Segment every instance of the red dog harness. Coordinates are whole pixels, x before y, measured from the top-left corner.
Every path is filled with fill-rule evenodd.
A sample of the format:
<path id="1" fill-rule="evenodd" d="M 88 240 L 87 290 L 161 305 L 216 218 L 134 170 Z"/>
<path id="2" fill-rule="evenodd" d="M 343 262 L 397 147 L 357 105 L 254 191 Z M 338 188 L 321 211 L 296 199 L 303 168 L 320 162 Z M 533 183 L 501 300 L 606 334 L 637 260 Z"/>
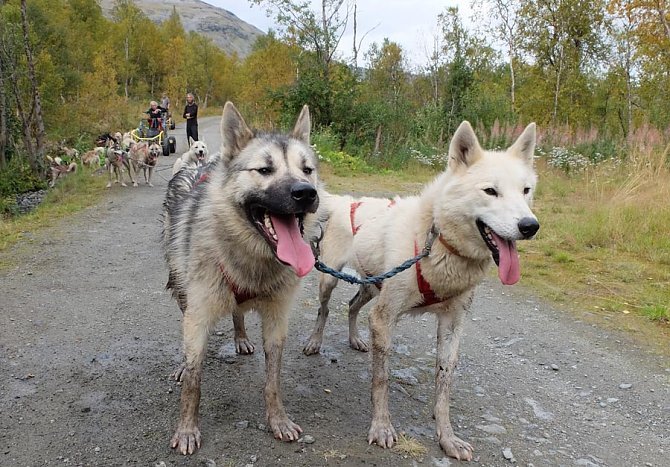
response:
<path id="1" fill-rule="evenodd" d="M 363 203 L 362 201 L 359 201 L 351 203 L 350 208 L 350 219 L 352 234 L 355 236 L 362 225 L 355 226 L 355 215 L 356 211 Z M 390 199 L 387 207 L 389 208 L 395 205 L 396 203 L 395 199 Z"/>
<path id="2" fill-rule="evenodd" d="M 226 272 L 223 266 L 224 265 L 220 265 L 220 270 L 229 288 L 233 293 L 237 304 L 239 305 L 249 300 L 256 298 L 257 296 L 256 294 L 250 291 L 242 289 L 234 283 L 230 277 Z"/>

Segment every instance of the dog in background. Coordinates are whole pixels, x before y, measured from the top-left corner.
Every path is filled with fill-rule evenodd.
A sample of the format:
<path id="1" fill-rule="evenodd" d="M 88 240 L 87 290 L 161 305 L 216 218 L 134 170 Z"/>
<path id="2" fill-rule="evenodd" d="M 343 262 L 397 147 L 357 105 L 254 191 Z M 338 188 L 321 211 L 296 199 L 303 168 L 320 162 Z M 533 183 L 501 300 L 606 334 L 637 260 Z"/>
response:
<path id="1" fill-rule="evenodd" d="M 132 145 L 129 155 L 135 174 L 136 178 L 138 177 L 139 169 L 142 169 L 146 184 L 153 188 L 151 180 L 154 169 L 157 163 L 158 158 L 162 153 L 162 147 L 156 143 L 147 146 L 147 142 L 143 142 Z"/>
<path id="2" fill-rule="evenodd" d="M 172 173 L 173 176 L 185 166 L 192 168 L 204 165 L 208 160 L 209 152 L 206 143 L 203 141 L 194 141 L 190 136 L 189 139 L 190 147 L 188 151 L 178 158 L 176 160 L 173 166 Z"/>
<path id="3" fill-rule="evenodd" d="M 53 158 L 50 156 L 46 156 L 49 163 L 49 172 L 50 180 L 48 184 L 50 188 L 54 187 L 58 179 L 67 175 L 71 173 L 76 173 L 77 169 L 77 163 L 73 161 L 68 164 L 64 164 L 59 157 Z"/>
<path id="4" fill-rule="evenodd" d="M 105 167 L 108 172 L 109 180 L 106 187 L 111 189 L 112 183 L 112 176 L 115 175 L 115 183 L 120 183 L 123 188 L 127 186 L 123 178 L 123 169 L 125 168 L 128 172 L 129 177 L 134 186 L 137 186 L 137 183 L 133 176 L 131 165 L 128 159 L 128 155 L 116 145 L 105 148 Z"/>

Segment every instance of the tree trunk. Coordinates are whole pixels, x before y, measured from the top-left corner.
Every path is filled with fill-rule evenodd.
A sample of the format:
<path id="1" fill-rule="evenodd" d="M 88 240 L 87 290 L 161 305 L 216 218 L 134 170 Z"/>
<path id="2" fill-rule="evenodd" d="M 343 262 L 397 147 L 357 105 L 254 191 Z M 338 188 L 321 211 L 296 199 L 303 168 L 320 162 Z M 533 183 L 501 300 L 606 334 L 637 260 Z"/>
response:
<path id="1" fill-rule="evenodd" d="M 357 64 L 358 50 L 356 42 L 357 38 L 357 5 L 354 1 L 353 24 L 353 64 L 355 73 L 357 73 Z"/>
<path id="2" fill-rule="evenodd" d="M 129 70 L 128 72 L 129 66 L 129 39 L 127 35 L 124 42 L 124 46 L 126 69 L 126 75 L 124 81 L 124 85 L 125 99 L 128 100 L 129 96 Z"/>
<path id="3" fill-rule="evenodd" d="M 631 50 L 630 41 L 627 37 L 626 44 L 626 87 L 627 121 L 626 138 L 629 148 L 632 146 L 633 130 L 632 101 L 632 97 L 631 58 L 632 55 Z"/>
<path id="4" fill-rule="evenodd" d="M 5 72 L 2 59 L 0 59 L 0 170 L 4 169 L 7 163 L 6 156 L 6 151 L 9 143 L 7 123 L 8 116 L 7 115 L 8 110 L 7 99 L 5 88 L 4 74 Z"/>
<path id="5" fill-rule="evenodd" d="M 35 72 L 34 62 L 29 41 L 29 34 L 27 17 L 26 12 L 26 0 L 21 0 L 21 10 L 24 46 L 27 61 L 28 73 L 32 96 L 32 108 L 29 118 L 35 129 L 35 139 L 36 145 L 35 152 L 29 155 L 31 158 L 31 166 L 35 174 L 44 175 L 44 166 L 43 162 L 44 158 L 45 130 L 42 113 L 41 100 Z"/>
<path id="6" fill-rule="evenodd" d="M 513 43 L 510 40 L 509 47 L 509 64 L 511 84 L 511 103 L 513 113 L 516 109 L 515 104 L 515 75 L 513 63 L 514 57 Z"/>
<path id="7" fill-rule="evenodd" d="M 668 22 L 666 18 L 666 12 L 664 7 L 663 9 L 663 6 L 660 1 L 656 1 L 656 9 L 658 14 L 666 36 L 666 39 L 670 40 L 670 25 Z"/>
<path id="8" fill-rule="evenodd" d="M 556 124 L 559 97 L 562 71 L 563 63 L 563 49 L 561 49 L 556 71 L 556 81 L 554 95 L 554 100 L 552 118 L 552 123 Z"/>
<path id="9" fill-rule="evenodd" d="M 380 151 L 381 146 L 382 134 L 382 125 L 380 124 L 377 128 L 375 143 L 373 154 L 377 155 Z"/>
<path id="10" fill-rule="evenodd" d="M 22 126 L 22 135 L 24 144 L 24 148 L 29 157 L 29 162 L 32 168 L 33 162 L 31 155 L 35 154 L 32 139 L 31 122 L 29 116 L 25 113 L 21 99 L 21 93 L 16 79 L 10 80 L 16 104 L 17 113 Z"/>

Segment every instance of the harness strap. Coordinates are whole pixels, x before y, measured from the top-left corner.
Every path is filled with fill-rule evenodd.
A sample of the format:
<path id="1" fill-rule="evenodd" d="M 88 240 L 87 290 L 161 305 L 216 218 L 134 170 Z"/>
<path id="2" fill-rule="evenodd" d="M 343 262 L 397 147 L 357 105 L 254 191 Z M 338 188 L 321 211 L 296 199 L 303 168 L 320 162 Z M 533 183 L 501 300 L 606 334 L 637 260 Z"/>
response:
<path id="1" fill-rule="evenodd" d="M 350 221 L 351 225 L 352 235 L 356 235 L 361 226 L 356 226 L 355 223 L 355 213 L 358 208 L 363 203 L 360 201 L 356 202 L 351 203 L 350 208 Z"/>
<path id="2" fill-rule="evenodd" d="M 423 299 L 422 303 L 416 306 L 417 307 L 428 306 L 445 301 L 445 300 L 437 296 L 423 276 L 421 271 L 420 260 L 415 265 L 416 269 L 417 281 L 418 287 Z M 414 246 L 415 254 L 416 255 L 420 252 L 416 240 Z"/>
<path id="3" fill-rule="evenodd" d="M 194 189 L 198 184 L 199 184 L 204 182 L 208 180 L 209 176 L 209 172 L 204 172 L 195 182 L 193 186 Z"/>
<path id="4" fill-rule="evenodd" d="M 237 304 L 239 305 L 249 300 L 253 299 L 257 297 L 257 295 L 250 291 L 242 289 L 234 283 L 230 277 L 226 272 L 223 266 L 224 265 L 220 265 L 220 270 L 229 288 L 233 293 Z"/>

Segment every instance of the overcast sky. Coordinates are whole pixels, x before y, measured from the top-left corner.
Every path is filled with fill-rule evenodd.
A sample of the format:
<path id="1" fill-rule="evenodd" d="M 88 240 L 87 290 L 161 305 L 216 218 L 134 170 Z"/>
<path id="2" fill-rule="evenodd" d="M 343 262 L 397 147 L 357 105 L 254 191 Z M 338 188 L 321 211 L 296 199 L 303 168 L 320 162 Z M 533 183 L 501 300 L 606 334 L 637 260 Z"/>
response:
<path id="1" fill-rule="evenodd" d="M 414 65 L 421 65 L 425 63 L 433 42 L 432 38 L 437 30 L 437 16 L 449 6 L 458 6 L 465 24 L 469 23 L 471 14 L 470 0 L 358 0 L 358 20 L 357 33 L 359 41 L 363 34 L 376 26 L 366 37 L 361 48 L 363 54 L 372 42 L 381 43 L 385 37 L 401 45 L 409 62 Z M 265 32 L 274 26 L 274 19 L 266 17 L 263 7 L 251 6 L 248 0 L 203 0 L 208 3 L 221 7 L 233 13 L 241 19 L 257 27 Z M 343 38 L 338 50 L 345 57 L 351 57 L 353 34 L 350 29 Z M 320 8 L 320 0 L 310 0 L 317 12 Z"/>

